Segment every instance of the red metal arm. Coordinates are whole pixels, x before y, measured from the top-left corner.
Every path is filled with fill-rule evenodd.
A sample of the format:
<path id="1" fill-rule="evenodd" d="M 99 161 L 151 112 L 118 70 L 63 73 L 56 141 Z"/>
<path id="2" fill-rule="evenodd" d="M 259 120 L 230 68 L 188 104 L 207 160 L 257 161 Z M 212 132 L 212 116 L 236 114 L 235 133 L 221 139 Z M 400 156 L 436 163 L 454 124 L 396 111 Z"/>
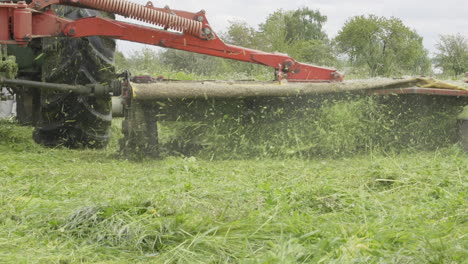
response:
<path id="1" fill-rule="evenodd" d="M 275 68 L 277 80 L 286 79 L 293 82 L 322 82 L 341 81 L 344 77 L 333 69 L 324 68 L 297 62 L 286 54 L 269 53 L 226 44 L 219 39 L 210 27 L 203 11 L 196 13 L 175 10 L 154 8 L 150 2 L 146 6 L 142 6 L 122 0 L 34 0 L 28 7 L 22 0 L 16 4 L 10 3 L 0 3 L 0 44 L 6 44 L 27 45 L 30 39 L 53 36 L 79 37 L 100 36 L 106 36 L 118 39 L 199 53 L 219 57 L 265 65 Z M 162 26 L 164 29 L 151 28 L 114 20 L 95 17 L 80 19 L 74 21 L 58 17 L 51 9 L 45 8 L 52 4 L 62 4 L 92 8 L 124 15 Z M 126 8 L 125 4 L 133 5 Z M 48 10 L 43 12 L 35 9 Z M 168 31 L 174 29 L 180 32 Z"/>

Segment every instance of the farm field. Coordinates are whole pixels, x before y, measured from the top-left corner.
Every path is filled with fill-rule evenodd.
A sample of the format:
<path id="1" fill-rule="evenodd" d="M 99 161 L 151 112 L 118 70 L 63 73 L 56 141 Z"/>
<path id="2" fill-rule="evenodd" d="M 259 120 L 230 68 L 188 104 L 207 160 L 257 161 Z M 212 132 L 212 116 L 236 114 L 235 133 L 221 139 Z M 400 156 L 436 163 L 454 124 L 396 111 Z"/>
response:
<path id="1" fill-rule="evenodd" d="M 466 263 L 468 256 L 468 208 L 467 204 L 468 155 L 457 146 L 431 151 L 413 151 L 397 154 L 390 153 L 366 154 L 337 158 L 303 159 L 295 158 L 285 159 L 213 160 L 190 157 L 169 157 L 159 160 L 130 161 L 117 155 L 116 138 L 108 149 L 99 151 L 87 150 L 47 149 L 34 144 L 31 138 L 32 129 L 4 121 L 0 127 L 0 263 Z"/>

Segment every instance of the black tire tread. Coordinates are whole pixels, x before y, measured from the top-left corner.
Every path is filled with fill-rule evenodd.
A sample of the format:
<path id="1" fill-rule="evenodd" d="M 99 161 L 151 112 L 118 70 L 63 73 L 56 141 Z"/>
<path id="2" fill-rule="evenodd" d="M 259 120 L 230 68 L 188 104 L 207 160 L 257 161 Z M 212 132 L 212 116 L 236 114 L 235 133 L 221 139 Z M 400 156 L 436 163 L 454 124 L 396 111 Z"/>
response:
<path id="1" fill-rule="evenodd" d="M 111 115 L 111 97 L 98 98 L 71 93 L 55 92 L 42 92 L 41 97 L 41 115 L 33 136 L 34 140 L 38 143 L 49 147 L 64 146 L 70 148 L 102 148 L 107 146 L 110 137 Z M 78 39 L 62 38 L 43 39 L 42 48 L 44 59 L 42 70 L 42 80 L 46 82 L 74 84 L 104 83 L 112 79 L 114 75 L 113 56 L 115 49 L 115 41 L 111 39 L 102 37 L 91 37 Z M 73 19 L 91 16 L 103 16 L 99 11 L 59 6 L 55 11 L 62 16 Z"/>

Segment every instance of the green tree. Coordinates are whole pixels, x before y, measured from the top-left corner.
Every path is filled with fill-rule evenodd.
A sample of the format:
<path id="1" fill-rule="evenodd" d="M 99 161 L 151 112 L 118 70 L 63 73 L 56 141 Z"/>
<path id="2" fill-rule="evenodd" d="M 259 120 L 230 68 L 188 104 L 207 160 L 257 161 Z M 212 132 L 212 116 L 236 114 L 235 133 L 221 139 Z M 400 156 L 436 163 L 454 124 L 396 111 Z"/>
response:
<path id="1" fill-rule="evenodd" d="M 437 52 L 434 60 L 437 66 L 443 69 L 444 73 L 458 75 L 468 71 L 468 39 L 460 34 L 455 35 L 444 35 L 440 36 L 440 40 L 436 45 Z"/>
<path id="2" fill-rule="evenodd" d="M 183 71 L 188 73 L 192 73 L 200 75 L 206 75 L 217 74 L 221 72 L 222 70 L 220 62 L 220 58 L 185 51 L 170 49 L 166 49 L 161 55 L 161 59 L 163 64 L 168 66 L 172 69 L 176 71 Z"/>
<path id="3" fill-rule="evenodd" d="M 319 11 L 311 10 L 307 8 L 300 8 L 296 10 L 290 11 L 279 10 L 270 15 L 264 23 L 259 25 L 259 31 L 245 22 L 231 21 L 226 33 L 221 35 L 224 41 L 230 44 L 271 52 L 281 52 L 286 53 L 298 61 L 324 65 L 333 65 L 336 60 L 326 34 L 323 30 L 323 24 L 328 20 L 326 16 L 321 15 Z M 264 76 L 270 76 L 271 69 L 254 64 L 237 62 L 191 53 L 173 50 L 167 50 L 158 55 L 163 64 L 176 71 L 184 71 L 190 73 L 199 74 L 207 76 L 212 75 L 227 75 L 237 78 L 248 78 L 252 75 L 264 79 Z"/>
<path id="4" fill-rule="evenodd" d="M 158 51 L 148 47 L 146 47 L 138 51 L 131 52 L 129 56 L 125 60 L 121 60 L 118 55 L 116 62 L 123 63 L 125 67 L 131 68 L 133 74 L 146 74 L 155 75 L 160 74 L 160 72 L 164 71 L 164 64 L 161 63 L 160 55 Z"/>
<path id="5" fill-rule="evenodd" d="M 318 12 L 305 7 L 290 11 L 279 10 L 270 15 L 265 22 L 259 26 L 260 30 L 258 37 L 263 44 L 262 47 L 268 51 L 276 51 L 286 53 L 299 61 L 308 62 L 318 64 L 334 64 L 336 60 L 326 34 L 323 30 L 323 24 L 327 21 L 327 17 Z"/>
<path id="6" fill-rule="evenodd" d="M 119 72 L 121 72 L 130 68 L 130 64 L 124 54 L 120 51 L 116 51 L 114 57 L 114 62 L 116 67 L 116 71 Z"/>
<path id="7" fill-rule="evenodd" d="M 231 44 L 254 49 L 259 49 L 261 45 L 261 41 L 256 30 L 245 22 L 241 21 L 229 21 L 230 24 L 228 28 L 226 33 L 222 37 L 225 42 Z"/>
<path id="8" fill-rule="evenodd" d="M 357 16 L 347 21 L 336 37 L 335 41 L 340 52 L 347 55 L 352 65 L 360 67 L 367 67 L 368 71 L 371 76 L 388 76 L 397 74 L 424 74 L 430 71 L 430 61 L 428 57 L 428 52 L 424 48 L 422 42 L 422 38 L 413 30 L 404 25 L 400 19 L 392 17 L 392 18 L 379 17 L 372 15 L 367 16 Z"/>
<path id="9" fill-rule="evenodd" d="M 268 16 L 266 22 L 259 25 L 260 30 L 256 36 L 261 40 L 263 50 L 271 52 L 275 51 L 282 52 L 287 52 L 288 46 L 286 39 L 287 34 L 287 30 L 285 20 L 286 12 L 283 10 L 279 10 Z"/>
<path id="10" fill-rule="evenodd" d="M 284 19 L 285 19 L 286 35 L 286 41 L 291 42 L 307 40 L 326 40 L 327 36 L 323 29 L 323 24 L 327 21 L 327 17 L 323 15 L 317 10 L 312 10 L 308 8 L 304 7 L 305 8 L 300 8 L 294 11 L 286 12 Z"/>

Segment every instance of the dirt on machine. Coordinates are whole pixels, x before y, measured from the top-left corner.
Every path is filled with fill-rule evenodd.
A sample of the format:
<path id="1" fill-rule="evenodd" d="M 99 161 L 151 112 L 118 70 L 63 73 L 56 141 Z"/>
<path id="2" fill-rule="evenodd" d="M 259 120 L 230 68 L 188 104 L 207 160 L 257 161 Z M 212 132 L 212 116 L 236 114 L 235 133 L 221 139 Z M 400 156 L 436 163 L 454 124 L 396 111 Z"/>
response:
<path id="1" fill-rule="evenodd" d="M 109 139 L 111 117 L 111 96 L 118 97 L 117 103 L 124 118 L 122 148 L 126 152 L 139 152 L 150 153 L 158 151 L 157 122 L 171 116 L 171 112 L 180 111 L 181 106 L 196 102 L 202 105 L 210 100 L 238 100 L 256 98 L 288 98 L 292 100 L 324 94 L 348 93 L 370 95 L 414 95 L 434 98 L 451 98 L 451 103 L 468 106 L 468 90 L 461 85 L 450 84 L 427 78 L 387 79 L 368 81 L 344 81 L 344 75 L 334 69 L 298 62 L 286 54 L 265 52 L 227 44 L 220 39 L 209 24 L 205 11 L 191 12 L 156 7 L 150 2 L 142 5 L 125 0 L 32 0 L 28 1 L 0 1 L 0 41 L 2 60 L 0 67 L 0 84 L 17 96 L 20 119 L 35 126 L 34 138 L 36 142 L 48 146 L 62 145 L 73 148 L 88 147 L 100 148 L 106 146 Z M 116 74 L 112 65 L 116 39 L 141 43 L 262 65 L 270 67 L 274 77 L 271 82 L 235 81 L 179 81 L 147 76 L 133 76 L 127 72 Z M 149 27 L 115 20 L 114 15 L 120 15 L 151 24 L 156 27 Z M 461 118 L 460 135 L 461 144 L 466 144 L 468 136 L 467 120 Z M 154 101 L 171 101 L 173 108 L 147 110 Z"/>

